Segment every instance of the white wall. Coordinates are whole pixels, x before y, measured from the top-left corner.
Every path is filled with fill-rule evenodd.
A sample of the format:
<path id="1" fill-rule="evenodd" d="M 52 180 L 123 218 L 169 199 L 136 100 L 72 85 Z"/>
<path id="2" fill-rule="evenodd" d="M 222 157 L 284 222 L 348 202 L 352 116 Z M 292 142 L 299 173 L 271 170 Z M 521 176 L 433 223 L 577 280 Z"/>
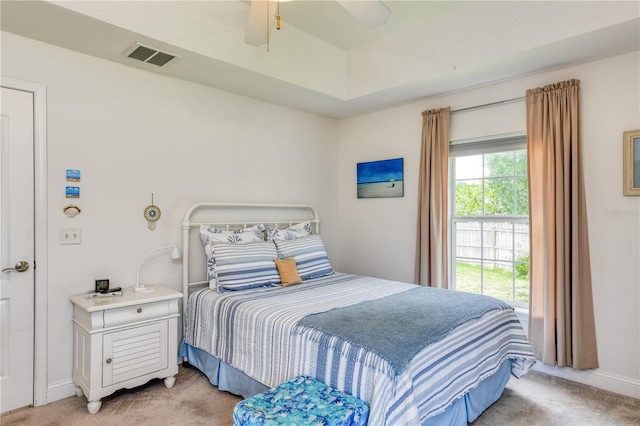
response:
<path id="1" fill-rule="evenodd" d="M 339 164 L 340 266 L 343 271 L 413 282 L 415 259 L 418 167 L 422 121 L 421 112 L 428 109 L 450 106 L 452 110 L 524 96 L 527 89 L 573 78 L 581 80 L 581 133 L 591 250 L 594 304 L 600 368 L 594 371 L 578 372 L 568 369 L 537 367 L 552 373 L 640 398 L 640 197 L 626 197 L 622 195 L 622 135 L 624 131 L 640 128 L 640 53 L 635 53 L 513 80 L 414 103 L 341 121 L 340 125 Z M 526 131 L 525 103 L 521 101 L 499 106 L 452 114 L 451 140 Z M 373 199 L 356 199 L 355 171 L 357 162 L 399 157 L 405 158 L 405 198 Z"/>
<path id="2" fill-rule="evenodd" d="M 193 203 L 204 200 L 311 203 L 319 210 L 325 242 L 332 261 L 338 258 L 337 151 L 338 121 L 281 107 L 110 62 L 2 32 L 2 76 L 43 84 L 47 86 L 48 139 L 48 321 L 48 401 L 72 395 L 72 306 L 68 297 L 93 289 L 95 278 L 109 278 L 112 286 L 132 287 L 135 282 L 136 263 L 145 253 L 153 249 L 181 242 L 180 226 L 184 211 Z M 161 257 L 146 264 L 141 273 L 145 281 L 181 290 L 181 264 Z M 65 169 L 81 169 L 81 197 L 77 200 L 65 199 Z M 148 230 L 142 212 L 150 202 L 152 191 L 163 214 L 154 233 Z M 59 228 L 82 227 L 82 245 L 59 246 Z M 74 220 L 63 215 L 62 208 L 71 201 L 81 207 L 82 213 Z"/>

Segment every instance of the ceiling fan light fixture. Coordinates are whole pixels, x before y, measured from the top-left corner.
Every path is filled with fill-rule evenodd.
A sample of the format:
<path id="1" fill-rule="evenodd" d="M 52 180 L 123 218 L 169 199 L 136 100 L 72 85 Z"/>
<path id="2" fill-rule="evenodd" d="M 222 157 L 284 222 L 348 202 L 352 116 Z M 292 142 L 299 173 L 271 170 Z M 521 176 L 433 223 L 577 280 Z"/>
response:
<path id="1" fill-rule="evenodd" d="M 254 46 L 258 46 L 267 45 L 267 51 L 269 51 L 269 39 L 274 26 L 277 30 L 281 29 L 281 16 L 279 12 L 279 8 L 280 2 L 291 1 L 293 0 L 249 0 L 249 13 L 245 33 L 245 43 Z M 357 20 L 367 27 L 374 28 L 384 25 L 391 14 L 391 10 L 380 0 L 323 0 L 326 1 L 335 1 Z M 273 21 L 275 17 L 275 26 Z"/>

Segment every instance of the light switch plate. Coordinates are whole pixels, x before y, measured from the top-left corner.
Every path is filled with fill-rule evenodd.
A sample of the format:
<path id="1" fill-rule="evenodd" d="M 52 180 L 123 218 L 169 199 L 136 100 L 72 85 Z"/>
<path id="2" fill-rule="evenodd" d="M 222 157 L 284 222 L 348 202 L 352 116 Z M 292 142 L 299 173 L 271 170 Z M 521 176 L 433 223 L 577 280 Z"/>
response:
<path id="1" fill-rule="evenodd" d="M 60 245 L 66 244 L 70 245 L 75 244 L 81 244 L 81 228 L 60 228 Z"/>

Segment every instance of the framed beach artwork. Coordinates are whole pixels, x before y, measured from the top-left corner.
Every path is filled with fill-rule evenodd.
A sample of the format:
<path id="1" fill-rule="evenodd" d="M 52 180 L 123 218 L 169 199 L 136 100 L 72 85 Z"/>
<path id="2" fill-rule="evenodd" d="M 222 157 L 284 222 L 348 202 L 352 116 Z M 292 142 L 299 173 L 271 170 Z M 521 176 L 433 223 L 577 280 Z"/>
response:
<path id="1" fill-rule="evenodd" d="M 368 162 L 357 163 L 357 198 L 374 198 L 403 197 L 404 193 L 403 168 L 403 158 L 392 159 Z"/>
<path id="2" fill-rule="evenodd" d="M 626 131 L 623 135 L 623 151 L 624 155 L 623 174 L 623 182 L 624 186 L 623 191 L 624 195 L 640 195 L 640 130 L 636 130 L 632 131 Z"/>

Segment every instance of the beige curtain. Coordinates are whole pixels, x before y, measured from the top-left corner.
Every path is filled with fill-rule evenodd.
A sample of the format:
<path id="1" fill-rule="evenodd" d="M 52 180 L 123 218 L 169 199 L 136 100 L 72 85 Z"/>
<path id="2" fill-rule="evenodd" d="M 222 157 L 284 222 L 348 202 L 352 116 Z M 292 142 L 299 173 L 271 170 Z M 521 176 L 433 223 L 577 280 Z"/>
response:
<path id="1" fill-rule="evenodd" d="M 450 108 L 423 111 L 422 142 L 421 146 L 418 204 L 418 232 L 416 254 L 415 280 L 417 284 L 435 287 L 448 288 L 447 258 L 447 243 L 448 155 L 450 124 Z"/>
<path id="2" fill-rule="evenodd" d="M 579 80 L 570 80 L 527 91 L 527 119 L 530 219 L 530 312 L 529 337 L 537 358 L 546 364 L 585 369 L 598 367 L 592 297 L 589 247 L 583 175 L 579 138 Z"/>

